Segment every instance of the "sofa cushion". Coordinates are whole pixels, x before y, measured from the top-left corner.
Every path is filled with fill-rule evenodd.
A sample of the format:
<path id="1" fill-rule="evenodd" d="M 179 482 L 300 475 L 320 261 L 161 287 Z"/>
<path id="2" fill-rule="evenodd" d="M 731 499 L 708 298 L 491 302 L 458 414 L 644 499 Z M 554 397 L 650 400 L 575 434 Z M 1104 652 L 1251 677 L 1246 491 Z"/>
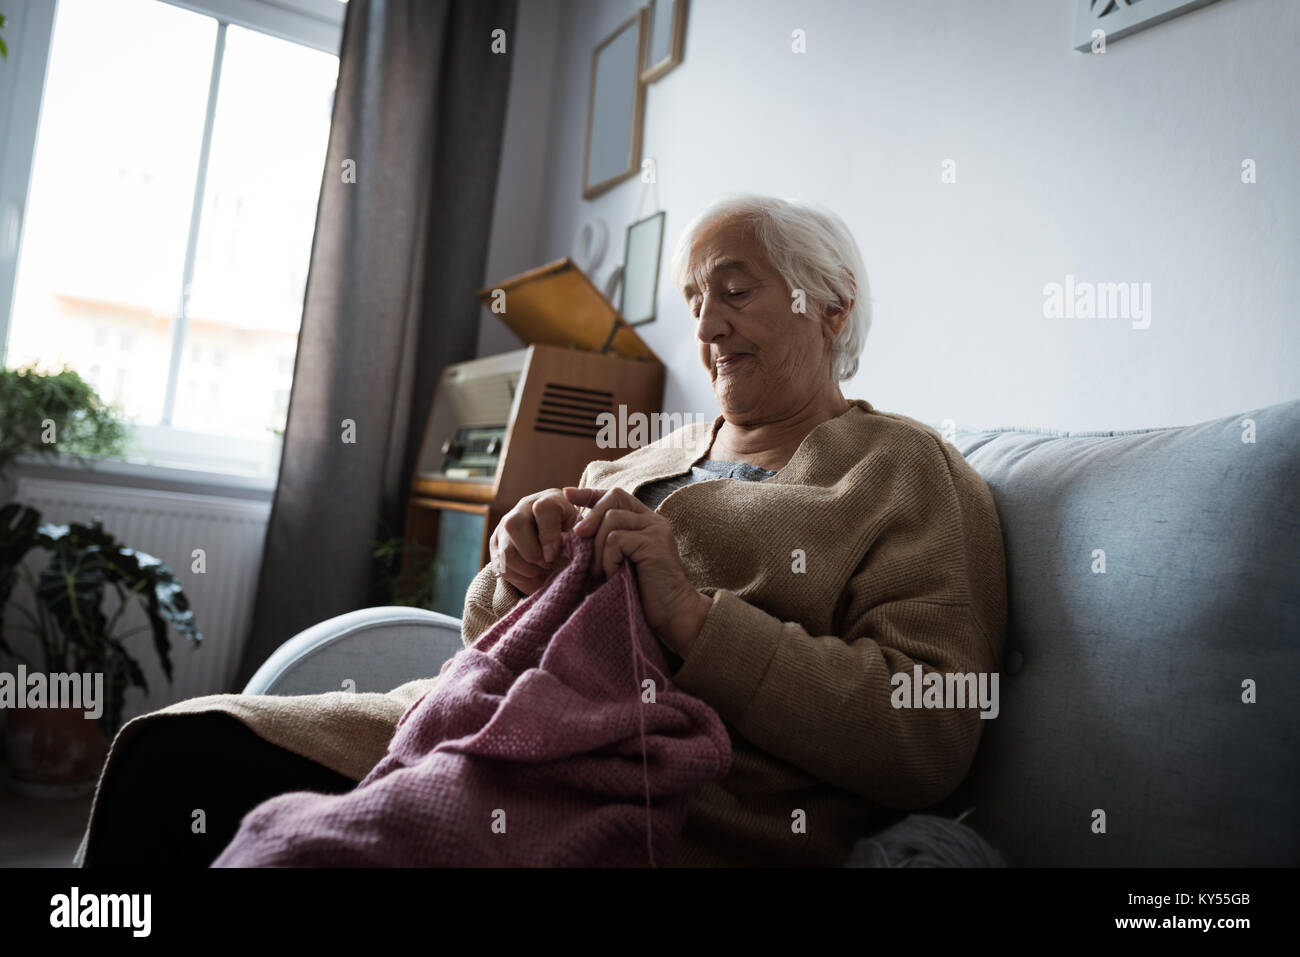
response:
<path id="1" fill-rule="evenodd" d="M 991 487 L 1002 525 L 1008 570 L 1009 629 L 1000 682 L 1001 712 L 988 725 L 965 786 L 976 809 L 968 821 L 1019 866 L 1108 866 L 1273 865 L 1300 864 L 1300 517 L 1300 400 L 1187 427 L 1119 433 L 1051 433 L 1020 430 L 957 432 L 951 440 Z M 1256 703 L 1243 702 L 1245 682 L 1256 684 Z"/>

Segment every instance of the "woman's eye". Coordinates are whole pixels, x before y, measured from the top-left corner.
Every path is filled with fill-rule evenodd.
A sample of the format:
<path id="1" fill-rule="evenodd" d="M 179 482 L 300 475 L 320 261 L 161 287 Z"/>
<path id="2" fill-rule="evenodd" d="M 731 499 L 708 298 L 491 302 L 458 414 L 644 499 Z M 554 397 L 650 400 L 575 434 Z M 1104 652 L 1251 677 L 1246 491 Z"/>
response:
<path id="1" fill-rule="evenodd" d="M 728 290 L 727 295 L 729 297 L 733 297 L 740 296 L 745 294 L 745 290 Z"/>

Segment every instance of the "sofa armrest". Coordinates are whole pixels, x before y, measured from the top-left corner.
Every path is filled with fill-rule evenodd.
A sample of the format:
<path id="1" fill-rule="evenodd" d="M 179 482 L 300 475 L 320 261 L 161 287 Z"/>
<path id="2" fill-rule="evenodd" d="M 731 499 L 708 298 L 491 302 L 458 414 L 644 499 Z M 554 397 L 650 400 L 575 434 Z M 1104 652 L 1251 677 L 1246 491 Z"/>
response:
<path id="1" fill-rule="evenodd" d="M 311 694 L 344 690 L 384 693 L 417 678 L 437 676 L 443 663 L 463 648 L 460 621 L 445 614 L 405 606 L 385 606 L 357 610 L 320 622 L 286 641 L 264 662 L 245 687 L 243 694 Z M 355 688 L 344 688 L 344 680 L 355 681 Z"/>

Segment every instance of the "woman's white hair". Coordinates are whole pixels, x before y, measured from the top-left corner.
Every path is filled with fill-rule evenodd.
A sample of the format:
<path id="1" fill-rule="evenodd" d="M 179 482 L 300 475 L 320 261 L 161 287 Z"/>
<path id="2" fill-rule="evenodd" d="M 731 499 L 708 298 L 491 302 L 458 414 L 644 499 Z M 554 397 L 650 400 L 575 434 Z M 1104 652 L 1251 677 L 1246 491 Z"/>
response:
<path id="1" fill-rule="evenodd" d="M 681 293 L 690 279 L 688 272 L 690 252 L 701 230 L 721 222 L 738 219 L 749 225 L 758 244 L 791 291 L 802 290 L 807 300 L 808 314 L 819 317 L 827 309 L 853 302 L 846 324 L 831 344 L 831 371 L 834 378 L 843 381 L 856 374 L 871 320 L 868 282 L 860 251 L 848 227 L 839 216 L 827 209 L 799 201 L 749 194 L 725 196 L 715 201 L 687 225 L 676 244 L 670 268 L 673 285 Z"/>

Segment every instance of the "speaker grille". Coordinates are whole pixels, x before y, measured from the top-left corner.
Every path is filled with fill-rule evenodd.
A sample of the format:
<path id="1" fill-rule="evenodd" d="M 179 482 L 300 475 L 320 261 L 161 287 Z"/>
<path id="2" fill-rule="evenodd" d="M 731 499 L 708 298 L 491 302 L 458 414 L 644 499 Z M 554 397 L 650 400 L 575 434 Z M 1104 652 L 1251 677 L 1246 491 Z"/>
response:
<path id="1" fill-rule="evenodd" d="M 589 389 L 547 382 L 545 386 L 534 426 L 534 431 L 592 439 L 596 438 L 600 430 L 596 417 L 603 412 L 614 413 L 613 392 Z"/>

